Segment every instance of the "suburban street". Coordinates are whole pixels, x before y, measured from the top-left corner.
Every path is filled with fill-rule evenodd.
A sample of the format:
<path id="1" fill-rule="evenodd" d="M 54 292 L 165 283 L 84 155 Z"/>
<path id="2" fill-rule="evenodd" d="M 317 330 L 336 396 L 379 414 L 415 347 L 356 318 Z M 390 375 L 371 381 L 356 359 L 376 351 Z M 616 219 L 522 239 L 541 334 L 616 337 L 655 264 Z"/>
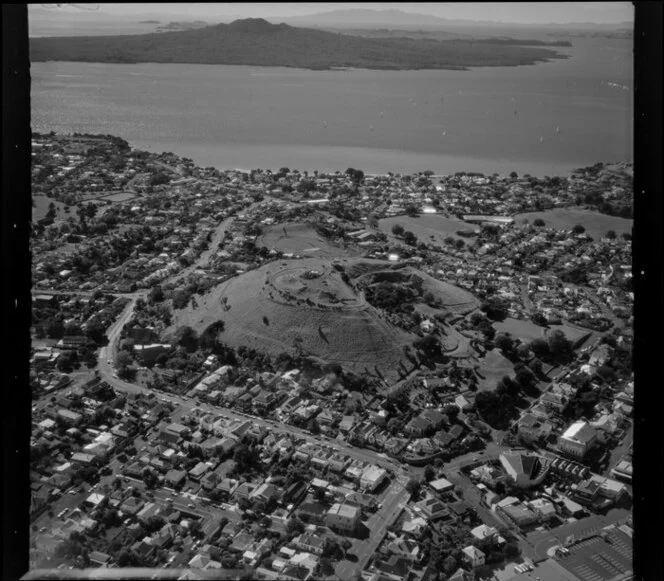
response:
<path id="1" fill-rule="evenodd" d="M 355 562 L 345 559 L 337 564 L 335 572 L 340 579 L 350 579 L 356 571 L 360 571 L 364 569 L 383 539 L 388 529 L 396 520 L 410 497 L 410 493 L 405 489 L 409 478 L 407 474 L 399 474 L 390 486 L 382 502 L 383 506 L 364 523 L 370 534 L 368 538 L 363 540 L 357 539 L 352 540 L 352 547 L 348 552 L 356 556 L 359 560 Z"/>

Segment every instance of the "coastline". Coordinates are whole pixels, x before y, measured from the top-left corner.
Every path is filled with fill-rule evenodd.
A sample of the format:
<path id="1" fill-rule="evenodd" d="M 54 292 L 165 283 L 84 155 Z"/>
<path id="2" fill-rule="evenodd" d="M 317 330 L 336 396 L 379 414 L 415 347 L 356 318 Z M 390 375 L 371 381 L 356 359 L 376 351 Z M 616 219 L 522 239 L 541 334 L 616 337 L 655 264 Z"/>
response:
<path id="1" fill-rule="evenodd" d="M 283 166 L 302 171 L 344 171 L 349 167 L 361 168 L 366 174 L 385 175 L 389 172 L 408 174 L 429 170 L 441 175 L 453 174 L 460 171 L 507 175 L 515 170 L 519 175 L 528 174 L 539 177 L 568 175 L 577 168 L 591 166 L 599 161 L 610 162 L 631 160 L 581 160 L 573 162 L 496 159 L 394 150 L 336 146 L 285 146 L 242 144 L 219 144 L 212 146 L 189 143 L 163 142 L 128 140 L 131 147 L 153 153 L 171 152 L 182 157 L 190 158 L 199 166 L 225 170 L 278 169 Z"/>

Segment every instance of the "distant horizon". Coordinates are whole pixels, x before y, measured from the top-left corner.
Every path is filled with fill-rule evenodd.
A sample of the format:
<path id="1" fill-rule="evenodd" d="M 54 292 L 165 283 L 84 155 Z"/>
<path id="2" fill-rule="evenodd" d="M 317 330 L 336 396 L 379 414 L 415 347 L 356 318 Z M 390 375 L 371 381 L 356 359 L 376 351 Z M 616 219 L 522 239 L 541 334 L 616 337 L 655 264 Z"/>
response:
<path id="1" fill-rule="evenodd" d="M 34 17 L 46 14 L 59 19 L 70 17 L 74 20 L 78 18 L 94 19 L 95 15 L 133 20 L 140 18 L 188 20 L 198 20 L 226 22 L 239 19 L 262 18 L 267 20 L 294 19 L 301 20 L 338 13 L 347 13 L 352 11 L 373 12 L 381 16 L 397 11 L 412 16 L 423 16 L 469 24 L 486 24 L 528 26 L 613 26 L 634 24 L 634 6 L 628 2 L 599 2 L 595 3 L 579 2 L 507 3 L 490 2 L 486 3 L 352 3 L 301 3 L 297 4 L 283 3 L 278 5 L 261 3 L 165 4 L 160 12 L 154 11 L 154 5 L 137 3 L 127 4 L 49 5 L 30 4 L 27 11 Z M 279 8 L 280 13 L 274 14 L 275 6 Z"/>

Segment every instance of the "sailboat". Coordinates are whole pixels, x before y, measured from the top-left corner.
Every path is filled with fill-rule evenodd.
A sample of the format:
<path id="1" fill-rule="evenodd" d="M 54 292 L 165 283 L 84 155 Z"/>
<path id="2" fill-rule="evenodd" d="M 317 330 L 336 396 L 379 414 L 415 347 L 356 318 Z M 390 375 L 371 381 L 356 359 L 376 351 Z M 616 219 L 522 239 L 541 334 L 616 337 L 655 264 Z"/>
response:
<path id="1" fill-rule="evenodd" d="M 556 126 L 555 132 L 557 135 L 560 131 L 560 127 L 558 126 Z"/>

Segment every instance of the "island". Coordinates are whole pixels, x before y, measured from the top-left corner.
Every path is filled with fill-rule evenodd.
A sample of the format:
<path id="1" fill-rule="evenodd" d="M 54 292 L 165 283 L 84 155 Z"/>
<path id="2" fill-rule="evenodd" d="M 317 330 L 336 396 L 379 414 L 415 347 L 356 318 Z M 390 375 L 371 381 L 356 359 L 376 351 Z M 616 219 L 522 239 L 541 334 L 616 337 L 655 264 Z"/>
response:
<path id="1" fill-rule="evenodd" d="M 138 35 L 94 37 L 61 37 L 35 38 L 30 40 L 30 57 L 33 62 L 64 61 L 119 63 L 172 63 L 274 66 L 324 70 L 336 68 L 353 68 L 395 70 L 438 69 L 464 70 L 478 66 L 510 66 L 527 65 L 568 57 L 549 48 L 526 46 L 523 41 L 505 40 L 498 42 L 463 39 L 433 40 L 410 38 L 369 38 L 320 30 L 293 27 L 285 24 L 272 24 L 263 19 L 244 19 L 230 23 L 199 28 Z"/>

